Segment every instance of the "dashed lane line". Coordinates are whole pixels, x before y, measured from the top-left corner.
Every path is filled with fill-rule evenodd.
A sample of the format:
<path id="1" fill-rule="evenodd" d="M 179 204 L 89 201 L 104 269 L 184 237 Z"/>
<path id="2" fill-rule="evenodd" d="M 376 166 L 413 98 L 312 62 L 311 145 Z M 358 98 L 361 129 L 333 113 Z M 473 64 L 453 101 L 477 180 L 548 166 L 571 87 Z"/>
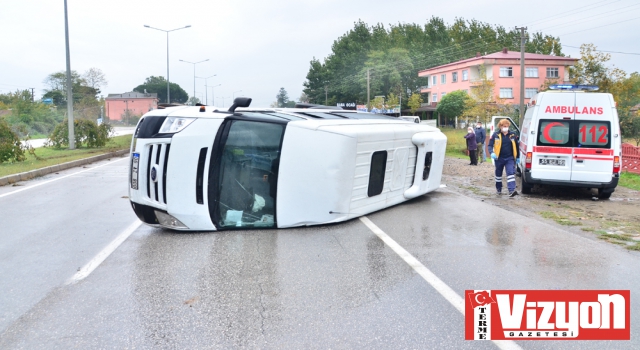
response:
<path id="1" fill-rule="evenodd" d="M 67 285 L 74 284 L 82 280 L 88 276 L 108 257 L 134 232 L 138 229 L 142 223 L 141 221 L 137 220 L 131 224 L 110 243 L 92 259 L 77 272 L 66 284 Z"/>
<path id="2" fill-rule="evenodd" d="M 49 180 L 38 183 L 31 186 L 25 187 L 8 193 L 0 194 L 0 198 L 6 197 L 11 195 L 37 187 L 53 182 L 66 178 L 80 174 L 86 172 L 108 165 L 115 163 L 120 161 L 129 159 L 128 157 L 113 161 L 94 167 L 83 170 L 72 174 L 66 175 Z"/>
<path id="3" fill-rule="evenodd" d="M 365 215 L 359 219 L 390 248 L 397 254 L 423 278 L 428 283 L 464 316 L 465 314 L 464 299 L 460 296 L 414 257 L 370 220 Z M 491 340 L 495 345 L 504 350 L 520 350 L 522 349 L 516 342 L 509 340 Z"/>

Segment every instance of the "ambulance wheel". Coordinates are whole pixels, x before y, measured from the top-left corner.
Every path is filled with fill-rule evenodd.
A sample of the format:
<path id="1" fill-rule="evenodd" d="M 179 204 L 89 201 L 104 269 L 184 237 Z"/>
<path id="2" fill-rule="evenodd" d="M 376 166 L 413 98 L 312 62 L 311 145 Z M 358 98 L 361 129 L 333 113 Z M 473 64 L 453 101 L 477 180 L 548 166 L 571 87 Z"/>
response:
<path id="1" fill-rule="evenodd" d="M 527 183 L 524 176 L 521 177 L 522 181 L 522 193 L 525 194 L 531 194 L 533 186 L 533 184 L 531 184 Z"/>
<path id="2" fill-rule="evenodd" d="M 609 199 L 611 196 L 613 192 L 614 191 L 610 191 L 603 189 L 598 189 L 598 198 L 601 199 Z"/>

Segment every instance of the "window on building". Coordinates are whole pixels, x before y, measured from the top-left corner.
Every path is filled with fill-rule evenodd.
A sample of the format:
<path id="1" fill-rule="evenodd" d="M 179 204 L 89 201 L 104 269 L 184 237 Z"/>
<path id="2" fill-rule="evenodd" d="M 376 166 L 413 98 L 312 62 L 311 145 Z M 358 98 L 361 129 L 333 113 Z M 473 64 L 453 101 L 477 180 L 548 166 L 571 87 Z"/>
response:
<path id="1" fill-rule="evenodd" d="M 525 98 L 531 98 L 537 94 L 538 93 L 538 89 L 536 88 L 526 88 L 525 91 Z"/>
<path id="2" fill-rule="evenodd" d="M 432 98 L 432 102 L 437 102 L 437 93 L 434 93 Z"/>
<path id="3" fill-rule="evenodd" d="M 468 72 L 467 70 L 463 70 L 462 73 L 462 81 L 467 81 L 468 79 Z"/>
<path id="4" fill-rule="evenodd" d="M 546 77 L 549 78 L 558 78 L 559 76 L 559 69 L 557 68 L 546 68 Z"/>
<path id="5" fill-rule="evenodd" d="M 458 81 L 458 74 L 457 72 L 453 72 L 452 75 L 452 82 L 454 82 L 454 83 Z"/>
<path id="6" fill-rule="evenodd" d="M 513 98 L 513 93 L 512 88 L 500 88 L 500 98 Z"/>
<path id="7" fill-rule="evenodd" d="M 525 77 L 539 78 L 538 72 L 538 68 L 536 67 L 528 67 L 526 68 L 525 69 Z"/>
<path id="8" fill-rule="evenodd" d="M 500 67 L 500 77 L 513 77 L 513 71 L 512 67 Z"/>
<path id="9" fill-rule="evenodd" d="M 445 84 L 446 82 L 446 74 L 441 74 L 441 84 Z"/>
<path id="10" fill-rule="evenodd" d="M 373 153 L 371 160 L 370 172 L 369 177 L 368 193 L 368 197 L 375 196 L 381 194 L 384 186 L 384 181 L 386 168 L 387 156 L 387 151 L 378 151 Z"/>
<path id="11" fill-rule="evenodd" d="M 436 85 L 437 81 L 437 77 L 435 76 L 436 75 L 432 76 L 432 85 Z"/>

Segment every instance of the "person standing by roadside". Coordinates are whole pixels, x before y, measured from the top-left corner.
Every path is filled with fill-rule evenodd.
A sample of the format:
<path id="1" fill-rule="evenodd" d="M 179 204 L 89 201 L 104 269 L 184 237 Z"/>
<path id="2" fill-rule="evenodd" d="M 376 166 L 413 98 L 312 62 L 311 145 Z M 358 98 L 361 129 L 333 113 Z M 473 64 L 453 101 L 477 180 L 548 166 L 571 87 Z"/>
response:
<path id="1" fill-rule="evenodd" d="M 509 130 L 510 122 L 506 119 L 502 119 L 498 124 L 497 130 L 491 137 L 488 144 L 488 150 L 491 154 L 491 158 L 495 160 L 495 177 L 497 194 L 501 194 L 502 186 L 502 175 L 505 168 L 507 175 L 507 185 L 510 197 L 513 197 L 519 193 L 516 190 L 515 169 L 515 165 L 518 161 L 519 157 L 518 136 Z"/>
<path id="2" fill-rule="evenodd" d="M 463 137 L 466 139 L 468 152 L 469 152 L 470 162 L 469 166 L 470 165 L 477 165 L 477 157 L 476 153 L 477 147 L 476 136 L 474 131 L 472 127 L 468 127 L 468 133 Z"/>
<path id="3" fill-rule="evenodd" d="M 482 122 L 478 121 L 476 127 L 474 131 L 476 136 L 477 148 L 476 155 L 477 161 L 476 159 L 476 164 L 477 164 L 479 160 L 479 163 L 486 161 L 486 156 L 484 150 L 484 144 L 486 140 L 486 130 L 482 127 Z"/>

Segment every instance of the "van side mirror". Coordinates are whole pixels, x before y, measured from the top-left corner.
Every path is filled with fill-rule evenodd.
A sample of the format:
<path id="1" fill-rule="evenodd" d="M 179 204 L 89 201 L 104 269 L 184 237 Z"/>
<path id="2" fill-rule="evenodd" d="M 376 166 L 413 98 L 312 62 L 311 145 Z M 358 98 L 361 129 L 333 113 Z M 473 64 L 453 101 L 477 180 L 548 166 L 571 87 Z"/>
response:
<path id="1" fill-rule="evenodd" d="M 239 97 L 234 99 L 234 102 L 228 111 L 230 112 L 234 112 L 237 107 L 249 107 L 252 101 L 252 99 L 247 97 Z"/>

